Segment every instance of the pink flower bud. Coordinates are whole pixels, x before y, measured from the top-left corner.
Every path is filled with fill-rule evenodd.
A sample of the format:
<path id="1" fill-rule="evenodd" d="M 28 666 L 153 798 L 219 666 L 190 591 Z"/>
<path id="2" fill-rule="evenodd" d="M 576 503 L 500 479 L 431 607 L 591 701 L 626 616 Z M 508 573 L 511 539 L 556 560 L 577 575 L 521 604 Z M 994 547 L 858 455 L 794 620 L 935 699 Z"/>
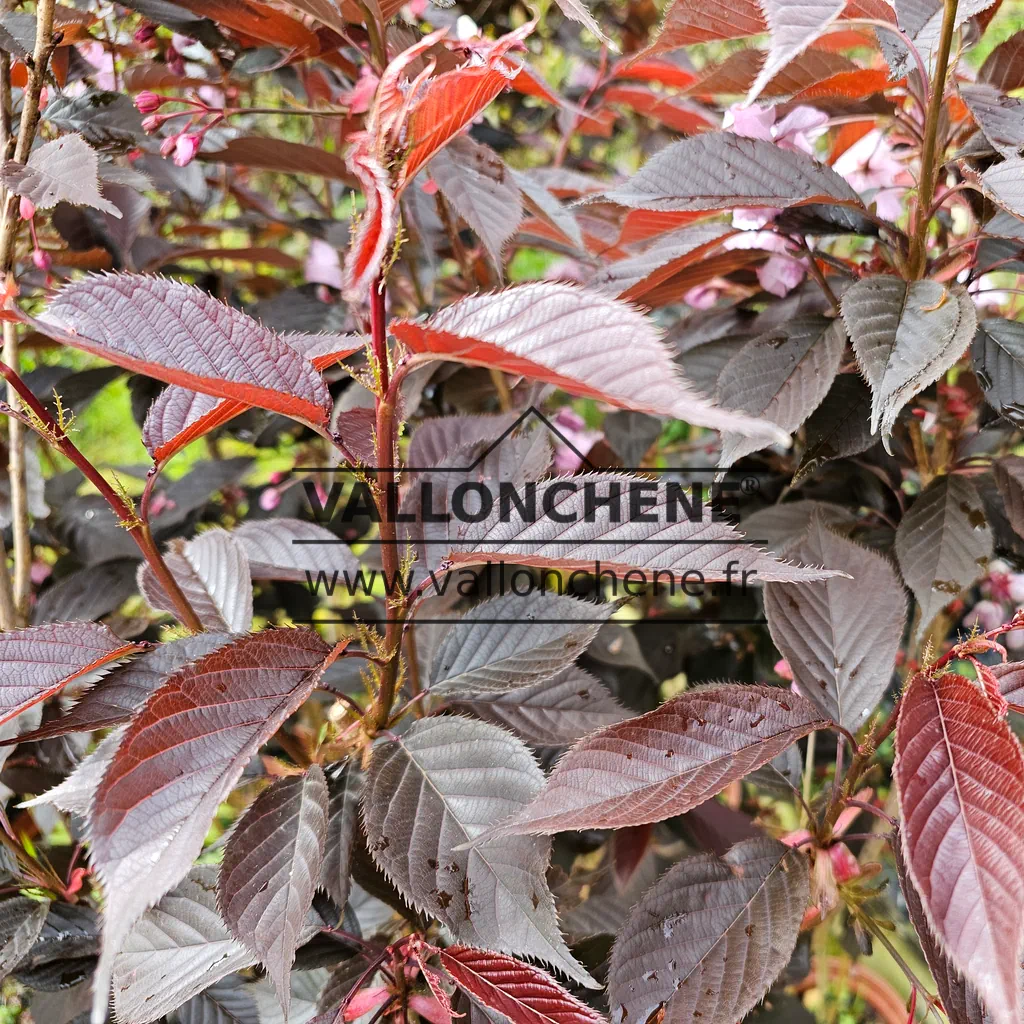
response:
<path id="1" fill-rule="evenodd" d="M 144 131 L 148 134 L 153 134 L 159 129 L 162 124 L 164 119 L 158 115 L 152 115 L 143 119 L 142 124 Z"/>
<path id="2" fill-rule="evenodd" d="M 201 136 L 192 134 L 183 134 L 178 137 L 175 147 L 173 160 L 176 165 L 180 167 L 186 166 L 193 160 L 201 145 Z"/>
<path id="3" fill-rule="evenodd" d="M 50 270 L 52 263 L 52 259 L 48 253 L 38 248 L 33 250 L 32 259 L 35 266 L 40 270 L 45 272 Z"/>
<path id="4" fill-rule="evenodd" d="M 260 493 L 259 504 L 264 511 L 271 511 L 279 505 L 281 500 L 280 492 L 275 487 L 267 487 Z"/>
<path id="5" fill-rule="evenodd" d="M 148 90 L 144 90 L 135 97 L 135 105 L 139 112 L 143 114 L 151 114 L 158 110 L 166 101 L 166 98 Z"/>
<path id="6" fill-rule="evenodd" d="M 150 22 L 145 22 L 137 28 L 134 34 L 134 38 L 135 42 L 142 46 L 151 47 L 156 36 L 157 26 Z"/>
<path id="7" fill-rule="evenodd" d="M 172 135 L 163 140 L 160 147 L 160 154 L 165 157 L 174 152 L 176 147 L 179 136 L 177 135 Z"/>
<path id="8" fill-rule="evenodd" d="M 19 209 L 19 213 L 22 220 L 30 220 L 34 217 L 36 210 L 34 203 L 28 198 L 23 196 L 20 200 Z"/>

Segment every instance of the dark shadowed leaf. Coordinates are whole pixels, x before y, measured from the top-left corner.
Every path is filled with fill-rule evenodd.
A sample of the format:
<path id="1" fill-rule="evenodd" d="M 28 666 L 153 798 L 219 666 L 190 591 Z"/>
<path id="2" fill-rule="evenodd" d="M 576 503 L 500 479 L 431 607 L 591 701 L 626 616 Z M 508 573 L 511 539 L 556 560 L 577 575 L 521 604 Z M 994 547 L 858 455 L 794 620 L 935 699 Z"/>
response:
<path id="1" fill-rule="evenodd" d="M 978 81 L 992 86 L 1004 93 L 1009 92 L 1024 86 L 1024 32 L 1018 32 L 992 50 L 978 71 Z"/>
<path id="2" fill-rule="evenodd" d="M 974 370 L 990 405 L 1009 421 L 1018 425 L 1024 422 L 1024 324 L 998 317 L 980 320 L 974 339 L 971 352 Z"/>
<path id="3" fill-rule="evenodd" d="M 871 433 L 881 432 L 885 443 L 902 408 L 917 394 L 934 381 L 958 360 L 975 334 L 976 317 L 973 301 L 959 285 L 949 288 L 936 281 L 919 281 L 908 284 L 895 276 L 878 276 L 863 279 L 845 292 L 842 301 L 842 314 L 862 371 L 872 390 L 873 400 L 871 420 Z"/>
<path id="4" fill-rule="evenodd" d="M 424 420 L 413 434 L 408 450 L 407 463 L 410 472 L 418 472 L 451 464 L 449 460 L 453 451 L 479 442 L 492 443 L 505 436 L 519 420 L 519 415 L 514 413 L 496 415 L 458 416 L 434 417 Z"/>
<path id="5" fill-rule="evenodd" d="M 359 561 L 346 544 L 324 527 L 298 519 L 281 517 L 277 519 L 242 522 L 230 535 L 241 544 L 248 557 L 250 574 L 255 579 L 283 580 L 306 583 L 310 572 L 315 577 L 319 570 L 355 570 Z"/>
<path id="6" fill-rule="evenodd" d="M 488 838 L 505 835 L 544 834 L 593 828 L 616 828 L 660 821 L 690 810 L 764 764 L 807 733 L 828 726 L 828 719 L 806 698 L 781 689 L 762 686 L 718 684 L 690 690 L 646 714 L 605 728 L 582 739 L 557 763 L 543 791 L 514 817 L 486 833 Z"/>
<path id="7" fill-rule="evenodd" d="M 918 672 L 901 701 L 896 736 L 897 757 L 894 769 L 902 821 L 900 832 L 907 869 L 937 941 L 954 966 L 977 991 L 995 1021 L 1004 1024 L 1020 1021 L 1021 1002 L 1019 973 L 1024 930 L 1024 761 L 1019 742 L 976 683 L 950 672 L 934 678 Z"/>
<path id="8" fill-rule="evenodd" d="M 354 179 L 341 158 L 320 148 L 280 138 L 268 138 L 256 136 L 244 136 L 229 140 L 223 148 L 215 151 L 203 151 L 201 159 L 244 167 L 278 171 L 293 174 L 307 174 L 354 184 Z"/>
<path id="9" fill-rule="evenodd" d="M 549 678 L 572 663 L 584 651 L 616 607 L 536 592 L 525 597 L 510 594 L 481 603 L 448 628 L 432 661 L 429 686 L 433 692 L 460 698 L 487 694 L 493 696 Z"/>
<path id="10" fill-rule="evenodd" d="M 831 531 L 818 515 L 793 553 L 808 564 L 841 564 L 853 579 L 837 578 L 798 587 L 781 584 L 767 584 L 764 593 L 765 610 L 772 638 L 787 661 L 802 692 L 835 721 L 854 731 L 864 724 L 890 683 L 906 619 L 906 598 L 903 586 L 889 560 Z M 864 600 L 865 592 L 872 594 L 869 603 Z"/>
<path id="11" fill-rule="evenodd" d="M 1000 495 L 1003 499 L 1005 516 L 1017 535 L 1024 536 L 1024 458 L 1014 455 L 1007 455 L 993 462 L 993 473 Z"/>
<path id="12" fill-rule="evenodd" d="M 215 866 L 194 867 L 187 877 L 143 915 L 129 935 L 114 960 L 113 973 L 114 1006 L 118 1019 L 136 1024 L 147 1024 L 186 1002 L 204 988 L 233 972 L 248 967 L 256 961 L 256 957 L 232 937 L 217 908 Z"/>
<path id="13" fill-rule="evenodd" d="M 895 550 L 903 577 L 912 590 L 921 610 L 918 635 L 925 629 L 939 611 L 987 571 L 988 560 L 992 551 L 992 538 L 981 500 L 973 483 L 963 475 L 948 475 L 936 479 L 916 500 L 899 524 L 895 539 Z"/>
<path id="14" fill-rule="evenodd" d="M 368 847 L 375 861 L 412 905 L 443 923 L 458 941 L 512 954 L 527 955 L 553 965 L 581 984 L 595 984 L 572 956 L 559 931 L 553 901 L 545 877 L 550 849 L 550 841 L 529 837 L 482 844 L 471 850 L 458 849 L 504 818 L 523 809 L 543 786 L 544 778 L 531 752 L 516 737 L 490 724 L 455 716 L 419 720 L 401 737 L 379 743 L 374 750 L 362 801 Z"/>
<path id="15" fill-rule="evenodd" d="M 27 708 L 58 692 L 72 680 L 88 681 L 97 679 L 108 671 L 114 663 L 144 649 L 145 645 L 124 642 L 101 623 L 65 622 L 43 624 L 0 634 L 0 723 L 8 721 Z"/>
<path id="16" fill-rule="evenodd" d="M 356 762 L 348 760 L 327 774 L 329 797 L 327 829 L 320 880 L 320 885 L 328 894 L 339 908 L 344 908 L 350 892 L 350 862 L 353 845 L 360 827 L 359 818 L 359 806 L 365 776 Z"/>
<path id="17" fill-rule="evenodd" d="M 19 897 L 19 905 L 23 898 L 23 915 L 10 936 L 6 937 L 0 949 L 0 980 L 5 980 L 26 958 L 38 939 L 48 916 L 50 905 L 50 900 L 37 901 Z"/>
<path id="18" fill-rule="evenodd" d="M 465 135 L 456 139 L 430 161 L 429 172 L 453 207 L 483 243 L 501 281 L 503 274 L 502 252 L 507 241 L 516 231 L 522 219 L 521 189 L 497 152 Z"/>
<path id="19" fill-rule="evenodd" d="M 42 118 L 58 129 L 62 134 L 74 132 L 81 134 L 86 142 L 102 150 L 123 150 L 137 147 L 146 140 L 141 118 L 130 97 L 124 93 L 89 90 L 74 97 L 66 93 L 58 93 L 43 109 Z"/>
<path id="20" fill-rule="evenodd" d="M 755 82 L 746 99 L 747 104 L 752 102 L 780 70 L 803 53 L 839 16 L 846 5 L 846 0 L 817 0 L 811 3 L 794 4 L 785 0 L 759 0 L 759 5 L 765 16 L 770 34 L 768 54 Z"/>
<path id="21" fill-rule="evenodd" d="M 846 342 L 846 336 L 841 322 L 820 316 L 809 316 L 796 318 L 748 342 L 725 366 L 718 380 L 717 399 L 725 408 L 737 410 L 768 419 L 788 434 L 797 429 L 822 402 L 838 370 Z M 739 459 L 763 446 L 758 440 L 730 433 L 723 435 L 719 466 L 727 468 Z"/>
<path id="22" fill-rule="evenodd" d="M 665 211 L 706 211 L 755 206 L 787 207 L 816 202 L 832 202 L 860 206 L 860 198 L 837 173 L 802 153 L 783 150 L 773 143 L 722 132 L 710 132 L 676 142 L 657 153 L 629 180 L 603 194 L 607 199 L 627 207 Z"/>
<path id="23" fill-rule="evenodd" d="M 453 708 L 509 729 L 531 744 L 537 746 L 557 746 L 574 742 L 586 734 L 622 721 L 630 715 L 597 679 L 575 666 L 571 665 L 550 679 L 497 694 L 483 693 L 478 696 L 457 696 L 452 702 Z"/>
<path id="24" fill-rule="evenodd" d="M 125 723 L 166 680 L 170 675 L 187 663 L 202 657 L 226 643 L 230 638 L 224 634 L 207 632 L 168 642 L 142 654 L 127 665 L 115 667 L 110 673 L 85 693 L 69 711 L 61 717 L 19 738 L 19 742 L 42 739 L 72 732 L 87 732 Z"/>
<path id="25" fill-rule="evenodd" d="M 805 449 L 794 482 L 814 472 L 818 467 L 831 460 L 860 454 L 872 446 L 878 439 L 870 429 L 871 392 L 861 377 L 853 373 L 843 373 L 836 377 L 831 388 L 820 406 L 813 412 L 804 425 Z"/>
<path id="26" fill-rule="evenodd" d="M 516 1024 L 600 1024 L 603 1018 L 600 1013 L 575 998 L 540 969 L 505 955 L 461 945 L 454 945 L 440 951 L 440 963 L 459 987 L 489 1008 L 496 1011 Z"/>
<path id="27" fill-rule="evenodd" d="M 240 978 L 234 976 L 213 984 L 192 998 L 178 1009 L 175 1014 L 176 1024 L 261 1024 L 256 1005 Z"/>
<path id="28" fill-rule="evenodd" d="M 98 175 L 99 158 L 79 134 L 69 134 L 46 143 L 33 151 L 25 165 L 9 160 L 3 166 L 2 177 L 4 185 L 16 194 L 30 200 L 37 209 L 48 209 L 60 202 L 89 206 L 103 211 L 118 219 L 122 217 L 121 210 L 100 195 Z"/>
<path id="29" fill-rule="evenodd" d="M 901 841 L 897 836 L 892 845 L 900 885 L 907 907 L 908 915 L 917 933 L 923 954 L 938 988 L 945 1012 L 951 1024 L 990 1024 L 991 1018 L 987 1017 L 975 990 L 963 977 L 944 952 L 931 929 L 921 898 L 908 874 Z"/>
<path id="30" fill-rule="evenodd" d="M 134 718 L 96 793 L 90 816 L 93 867 L 103 883 L 106 896 L 103 951 L 97 973 L 95 1006 L 105 1006 L 110 965 L 128 930 L 141 915 L 185 875 L 201 848 L 212 816 L 256 750 L 308 696 L 322 673 L 337 655 L 310 629 L 281 629 L 245 636 L 176 672 Z"/>
<path id="31" fill-rule="evenodd" d="M 314 764 L 302 775 L 279 778 L 256 798 L 226 842 L 218 888 L 218 903 L 233 934 L 249 948 L 254 950 L 266 967 L 287 1015 L 290 993 L 289 976 L 300 937 L 319 880 L 327 830 L 328 792 L 322 769 Z"/>
<path id="32" fill-rule="evenodd" d="M 250 627 L 253 615 L 252 588 L 247 555 L 244 546 L 224 529 L 214 528 L 189 541 L 172 540 L 165 555 L 165 563 L 204 626 L 209 629 L 225 632 L 242 632 Z M 152 608 L 175 613 L 175 607 L 147 562 L 139 570 L 139 590 Z"/>
<path id="33" fill-rule="evenodd" d="M 394 335 L 413 352 L 534 377 L 575 394 L 650 413 L 671 415 L 700 425 L 782 439 L 783 432 L 756 419 L 717 409 L 690 388 L 679 376 L 656 325 L 632 306 L 595 292 L 562 283 L 538 282 L 516 286 L 499 293 L 467 296 L 421 322 L 396 321 L 390 326 Z M 616 355 L 626 343 L 634 357 L 626 365 Z"/>
<path id="34" fill-rule="evenodd" d="M 177 281 L 140 275 L 95 275 L 65 286 L 50 304 L 44 320 L 35 322 L 39 329 L 63 343 L 108 360 L 127 369 L 219 397 L 236 400 L 291 416 L 323 431 L 329 419 L 330 398 L 325 385 L 310 361 L 277 335 L 247 316 L 193 287 Z"/>
<path id="35" fill-rule="evenodd" d="M 809 895 L 808 862 L 806 856 L 773 840 L 757 838 L 738 843 L 722 859 L 710 854 L 684 858 L 659 879 L 630 913 L 613 946 L 609 971 L 609 998 L 612 1022 L 646 1021 L 663 1008 L 666 1021 L 700 1020 L 707 1024 L 733 1024 L 747 1015 L 787 965 L 794 948 Z"/>

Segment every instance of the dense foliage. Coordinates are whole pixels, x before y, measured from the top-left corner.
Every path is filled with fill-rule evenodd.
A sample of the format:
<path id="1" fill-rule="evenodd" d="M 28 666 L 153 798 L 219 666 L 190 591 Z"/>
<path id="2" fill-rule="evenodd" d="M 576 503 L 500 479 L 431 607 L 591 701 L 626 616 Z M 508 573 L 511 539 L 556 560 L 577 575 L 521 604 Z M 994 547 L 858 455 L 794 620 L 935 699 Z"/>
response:
<path id="1" fill-rule="evenodd" d="M 1024 703 L 1024 483 L 1024 99 L 1024 35 L 1012 0 L 684 0 L 599 3 L 433 5 L 427 0 L 34 0 L 0 12 L 0 254 L 6 472 L 0 491 L 0 969 L 6 1016 L 40 1024 L 341 1022 L 703 1024 L 807 1020 L 1024 1024 L 1024 755 L 1015 731 Z"/>

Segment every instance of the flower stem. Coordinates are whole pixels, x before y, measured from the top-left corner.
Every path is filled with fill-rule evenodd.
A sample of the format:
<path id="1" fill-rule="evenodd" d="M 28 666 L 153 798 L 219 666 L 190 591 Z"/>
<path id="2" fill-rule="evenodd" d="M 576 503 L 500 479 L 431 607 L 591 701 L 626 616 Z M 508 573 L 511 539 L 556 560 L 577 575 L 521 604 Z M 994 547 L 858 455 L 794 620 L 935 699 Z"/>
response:
<path id="1" fill-rule="evenodd" d="M 943 105 L 950 52 L 955 25 L 958 0 L 944 0 L 943 16 L 939 46 L 926 116 L 914 235 L 912 242 L 909 271 L 912 279 L 922 279 L 927 266 L 927 242 L 930 217 L 936 184 L 937 143 L 939 122 Z"/>

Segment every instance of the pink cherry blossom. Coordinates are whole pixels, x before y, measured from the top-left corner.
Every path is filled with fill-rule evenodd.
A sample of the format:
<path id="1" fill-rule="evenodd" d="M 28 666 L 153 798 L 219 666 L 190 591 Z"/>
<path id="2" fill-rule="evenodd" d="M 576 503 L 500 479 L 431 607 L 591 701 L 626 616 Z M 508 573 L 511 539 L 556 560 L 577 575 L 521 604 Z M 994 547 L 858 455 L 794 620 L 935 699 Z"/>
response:
<path id="1" fill-rule="evenodd" d="M 202 139 L 201 135 L 184 133 L 177 138 L 174 150 L 173 162 L 179 167 L 183 167 L 191 163 L 200 148 Z"/>
<path id="2" fill-rule="evenodd" d="M 910 183 L 904 163 L 895 155 L 887 137 L 880 131 L 874 129 L 839 156 L 832 168 L 847 180 L 855 190 L 862 193 L 877 189 L 873 198 L 879 216 L 892 220 L 898 219 L 903 209 L 903 195 Z"/>
<path id="3" fill-rule="evenodd" d="M 337 250 L 324 240 L 314 238 L 311 241 L 304 269 L 305 276 L 307 281 L 327 285 L 340 290 L 343 284 L 340 258 Z"/>

